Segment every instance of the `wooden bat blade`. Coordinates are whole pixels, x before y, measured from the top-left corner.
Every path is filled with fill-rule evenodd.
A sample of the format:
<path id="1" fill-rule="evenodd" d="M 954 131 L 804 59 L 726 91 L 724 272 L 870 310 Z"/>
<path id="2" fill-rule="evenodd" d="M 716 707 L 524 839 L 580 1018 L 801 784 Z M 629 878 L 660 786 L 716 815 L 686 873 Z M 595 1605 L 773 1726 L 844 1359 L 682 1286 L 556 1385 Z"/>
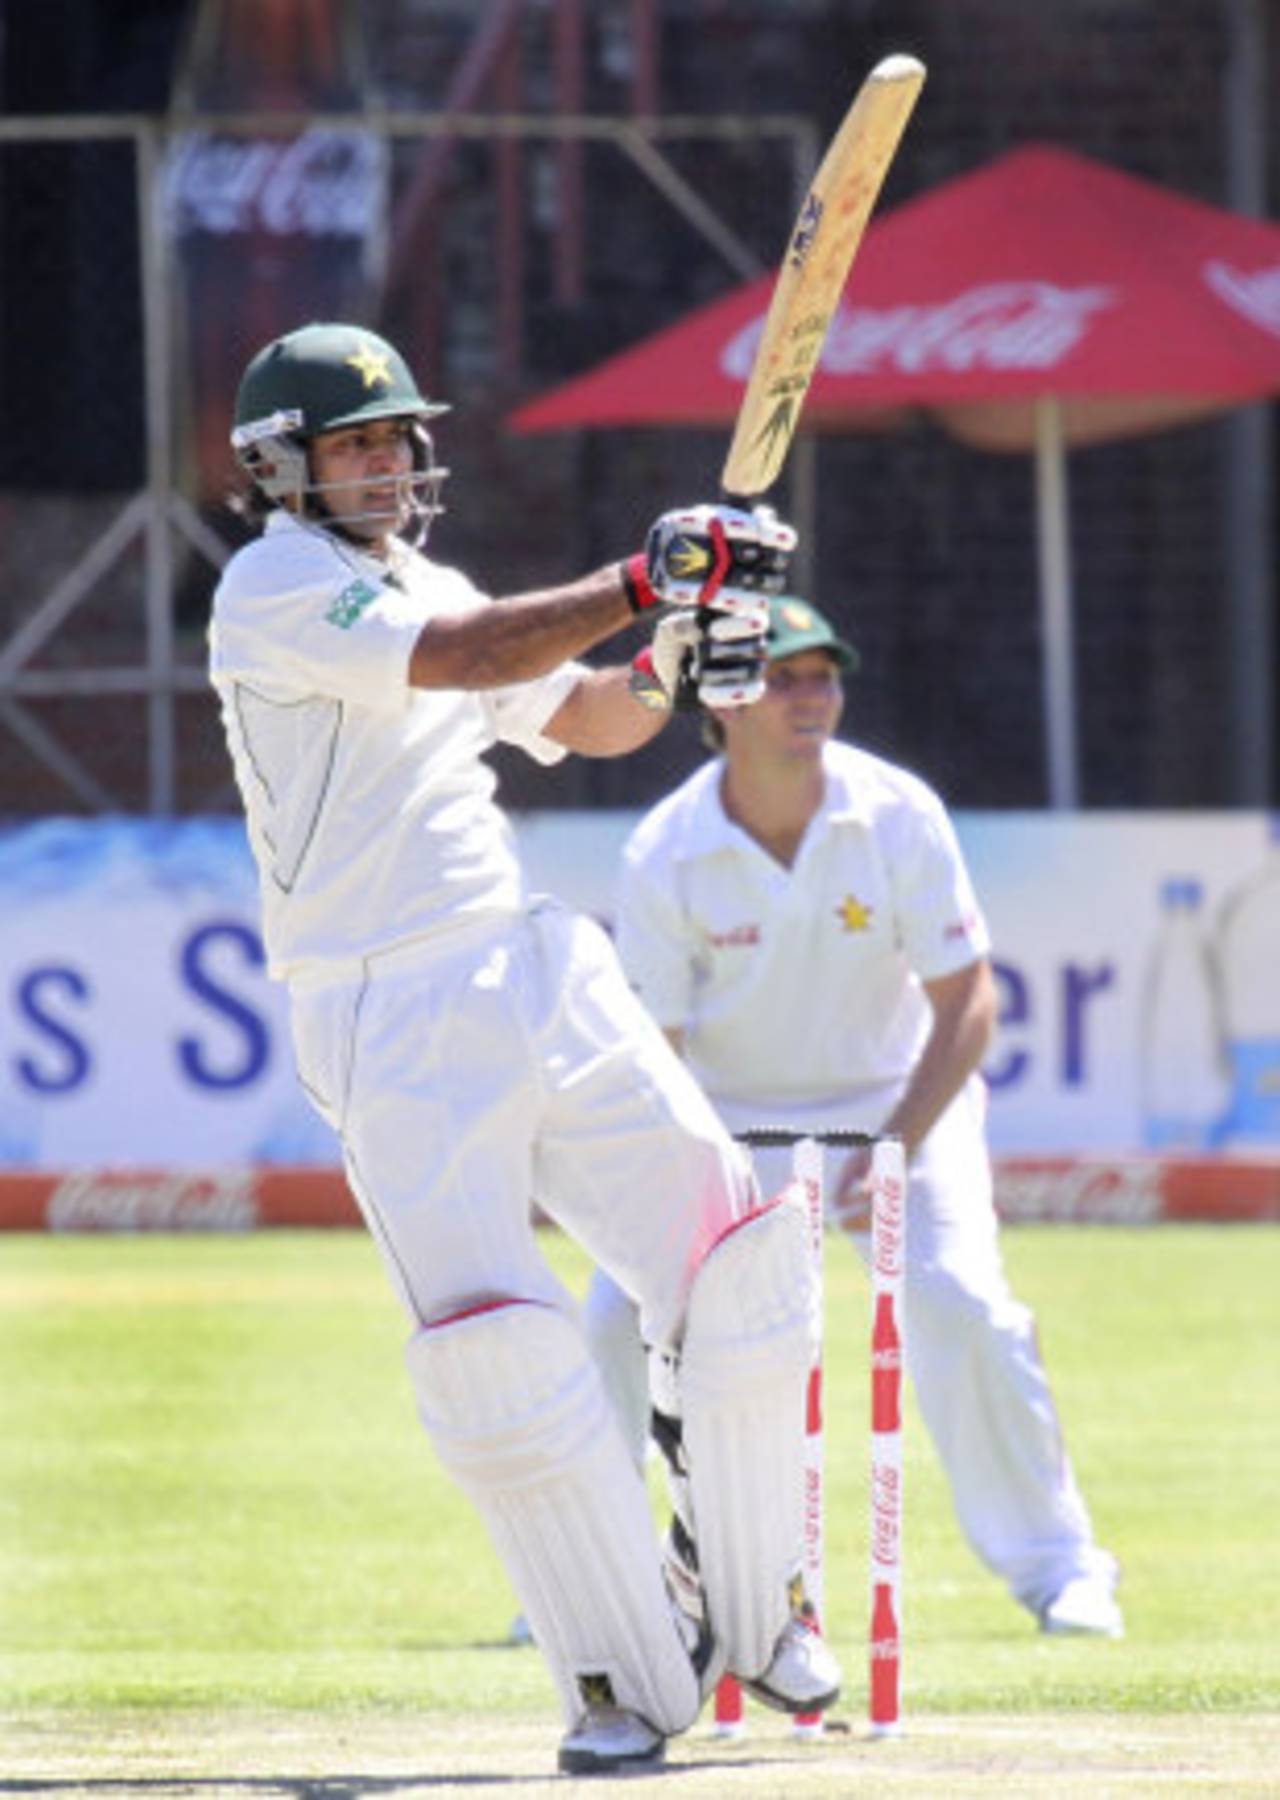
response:
<path id="1" fill-rule="evenodd" d="M 915 57 L 893 54 L 876 65 L 862 85 L 818 169 L 796 221 L 777 280 L 724 467 L 721 486 L 728 496 L 748 498 L 766 491 L 781 468 L 828 329 L 870 215 L 925 78 L 925 67 Z"/>

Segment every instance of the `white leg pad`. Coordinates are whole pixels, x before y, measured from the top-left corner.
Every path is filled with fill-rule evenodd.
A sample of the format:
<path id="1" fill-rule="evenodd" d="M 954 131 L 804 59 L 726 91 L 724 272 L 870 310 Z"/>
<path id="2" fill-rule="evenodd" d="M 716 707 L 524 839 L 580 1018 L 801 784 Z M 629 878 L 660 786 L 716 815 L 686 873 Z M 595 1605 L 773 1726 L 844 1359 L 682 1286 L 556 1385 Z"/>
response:
<path id="1" fill-rule="evenodd" d="M 804 1503 L 803 1470 L 805 1393 L 818 1320 L 819 1297 L 804 1216 L 795 1202 L 785 1199 L 739 1223 L 713 1246 L 694 1279 L 677 1378 L 698 1559 L 712 1629 L 732 1671 L 749 1680 L 766 1670 L 798 1598 L 796 1586 L 802 1564 Z"/>
<path id="2" fill-rule="evenodd" d="M 420 1416 L 444 1465 L 480 1512 L 556 1682 L 568 1727 L 578 1724 L 588 1703 L 613 1704 L 637 1713 L 666 1735 L 688 1729 L 700 1707 L 700 1688 L 666 1591 L 647 1492 L 609 1409 L 601 1381 L 577 1329 L 564 1315 L 542 1304 L 505 1301 L 428 1326 L 414 1334 L 406 1354 Z"/>

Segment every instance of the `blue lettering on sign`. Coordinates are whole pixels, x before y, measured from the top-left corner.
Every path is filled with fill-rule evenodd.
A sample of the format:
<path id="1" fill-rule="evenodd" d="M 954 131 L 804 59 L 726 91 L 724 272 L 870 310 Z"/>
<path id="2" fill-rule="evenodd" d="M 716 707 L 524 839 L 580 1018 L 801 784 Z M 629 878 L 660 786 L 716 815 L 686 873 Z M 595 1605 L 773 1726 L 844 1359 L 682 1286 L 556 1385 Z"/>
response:
<path id="1" fill-rule="evenodd" d="M 260 970 L 266 961 L 258 933 L 236 921 L 214 921 L 193 932 L 183 947 L 180 960 L 181 976 L 186 987 L 236 1031 L 236 1059 L 223 1065 L 214 1064 L 199 1036 L 183 1035 L 177 1045 L 179 1061 L 189 1079 L 200 1086 L 220 1090 L 244 1088 L 259 1078 L 270 1060 L 270 1036 L 262 1016 L 215 977 L 209 966 L 219 951 L 231 946 L 246 966 Z"/>
<path id="2" fill-rule="evenodd" d="M 62 989 L 81 1002 L 89 997 L 89 984 L 75 969 L 63 966 L 49 966 L 32 969 L 17 986 L 17 1004 L 19 1013 L 56 1048 L 58 1055 L 53 1065 L 45 1065 L 26 1055 L 17 1058 L 15 1067 L 20 1081 L 34 1091 L 46 1094 L 65 1094 L 84 1083 L 92 1066 L 92 1059 L 86 1043 L 65 1023 L 48 1010 L 47 991 Z"/>
<path id="3" fill-rule="evenodd" d="M 1064 1087 L 1084 1087 L 1088 1079 L 1087 1015 L 1090 1002 L 1116 985 L 1116 966 L 1106 961 L 1091 969 L 1068 961 L 1057 972 L 1053 995 L 1060 1007 L 1049 1027 L 1059 1033 L 1060 1053 L 1056 1075 Z M 999 1000 L 997 1020 L 998 1036 L 992 1058 L 982 1072 L 993 1093 L 1013 1088 L 1027 1078 L 1033 1067 L 1033 1050 L 1006 1043 L 1006 1032 L 1033 1026 L 1035 1013 L 1032 985 L 1027 975 L 1012 964 L 992 961 Z"/>
<path id="4" fill-rule="evenodd" d="M 1071 963 L 1066 964 L 1062 972 L 1062 1080 L 1066 1086 L 1081 1086 L 1086 1079 L 1085 1008 L 1088 1001 L 1114 985 L 1116 974 L 1113 965 L 1104 962 L 1092 971 Z"/>

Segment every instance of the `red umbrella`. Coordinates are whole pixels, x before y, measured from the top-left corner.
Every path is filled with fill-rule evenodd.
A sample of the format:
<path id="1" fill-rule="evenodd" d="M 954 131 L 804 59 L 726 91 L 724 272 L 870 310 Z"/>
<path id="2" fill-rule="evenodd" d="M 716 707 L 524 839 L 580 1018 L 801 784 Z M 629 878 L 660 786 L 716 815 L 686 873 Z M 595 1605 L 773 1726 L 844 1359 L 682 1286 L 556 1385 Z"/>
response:
<path id="1" fill-rule="evenodd" d="M 1280 226 L 1207 206 L 1060 148 L 1031 145 L 930 191 L 873 222 L 855 265 L 850 288 L 831 326 L 802 417 L 806 429 L 871 428 L 899 423 L 915 409 L 928 410 L 962 441 L 991 451 L 1035 450 L 1051 796 L 1055 805 L 1074 805 L 1076 791 L 1065 445 L 1105 441 L 1185 423 L 1280 391 Z M 632 424 L 727 426 L 735 416 L 773 284 L 770 276 L 748 284 L 523 408 L 510 421 L 517 431 Z"/>

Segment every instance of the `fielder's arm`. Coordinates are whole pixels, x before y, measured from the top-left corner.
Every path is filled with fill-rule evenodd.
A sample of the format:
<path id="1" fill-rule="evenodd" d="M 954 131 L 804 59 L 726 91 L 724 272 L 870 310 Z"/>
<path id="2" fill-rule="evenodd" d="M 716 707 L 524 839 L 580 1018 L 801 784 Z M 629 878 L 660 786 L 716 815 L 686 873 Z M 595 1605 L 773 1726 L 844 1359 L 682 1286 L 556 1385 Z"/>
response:
<path id="1" fill-rule="evenodd" d="M 997 1011 L 996 990 L 990 962 L 984 957 L 956 972 L 922 983 L 934 1013 L 930 1033 L 905 1091 L 880 1130 L 901 1137 L 908 1162 L 944 1111 L 983 1060 L 994 1033 Z"/>
<path id="2" fill-rule="evenodd" d="M 996 989 L 990 963 L 984 956 L 962 969 L 923 984 L 933 1010 L 931 1031 L 901 1098 L 881 1127 L 881 1131 L 901 1137 L 907 1163 L 973 1072 L 980 1066 L 994 1032 L 997 1013 Z M 835 1187 L 833 1209 L 843 1229 L 855 1231 L 868 1229 L 870 1151 L 860 1148 L 852 1152 L 841 1168 Z"/>

